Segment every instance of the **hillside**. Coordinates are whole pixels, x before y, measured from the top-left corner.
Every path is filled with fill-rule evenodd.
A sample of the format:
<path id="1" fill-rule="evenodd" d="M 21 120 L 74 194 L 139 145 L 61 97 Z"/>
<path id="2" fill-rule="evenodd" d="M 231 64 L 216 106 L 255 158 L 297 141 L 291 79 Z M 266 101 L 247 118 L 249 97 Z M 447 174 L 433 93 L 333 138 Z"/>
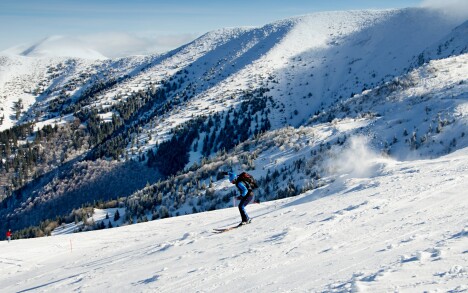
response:
<path id="1" fill-rule="evenodd" d="M 468 237 L 466 215 L 468 204 L 464 191 L 468 189 L 467 179 L 468 153 L 465 149 L 431 160 L 397 161 L 375 155 L 367 161 L 367 173 L 365 177 L 354 175 L 351 170 L 341 174 L 338 180 L 296 197 L 248 206 L 248 211 L 254 219 L 252 224 L 223 234 L 214 234 L 212 229 L 236 224 L 239 219 L 237 208 L 233 208 L 167 219 L 107 230 L 0 243 L 0 284 L 2 292 L 51 291 L 101 292 L 106 291 L 171 292 L 197 291 L 216 292 L 282 292 L 286 291 L 339 292 L 416 292 L 429 291 L 462 292 L 467 291 Z"/>
<path id="2" fill-rule="evenodd" d="M 28 231 L 23 236 L 47 235 L 66 216 L 66 222 L 89 218 L 88 212 L 75 210 L 81 207 L 125 207 L 127 224 L 227 207 L 232 192 L 219 189 L 216 183 L 219 169 L 251 170 L 260 180 L 259 198 L 269 200 L 294 196 L 330 183 L 335 166 L 328 165 L 327 158 L 332 157 L 357 136 L 362 137 L 378 152 L 399 160 L 436 158 L 466 147 L 466 84 L 467 42 L 464 34 L 468 23 L 455 23 L 437 12 L 422 8 L 378 11 L 323 12 L 279 21 L 257 28 L 222 29 L 208 33 L 186 45 L 161 55 L 131 57 L 112 60 L 91 60 L 78 58 L 2 56 L 0 71 L 0 101 L 2 108 L 0 146 L 2 157 L 0 168 L 2 184 L 0 218 L 16 230 L 41 223 L 40 233 Z M 275 154 L 279 149 L 285 156 Z"/>
<path id="3" fill-rule="evenodd" d="M 402 161 L 438 157 L 468 147 L 468 119 L 466 105 L 468 91 L 466 77 L 467 53 L 459 56 L 433 61 L 389 82 L 348 99 L 311 118 L 307 125 L 297 128 L 289 127 L 266 132 L 237 146 L 230 152 L 223 152 L 180 174 L 146 187 L 124 200 L 127 209 L 126 217 L 140 222 L 171 216 L 223 208 L 231 204 L 235 191 L 227 188 L 229 183 L 220 181 L 219 171 L 233 169 L 238 172 L 247 170 L 258 179 L 260 187 L 257 191 L 257 198 L 263 201 L 295 196 L 337 180 L 337 174 L 351 170 L 363 177 L 367 177 L 366 160 L 373 157 L 363 147 L 368 145 L 375 153 Z M 352 152 L 346 151 L 351 146 Z"/>

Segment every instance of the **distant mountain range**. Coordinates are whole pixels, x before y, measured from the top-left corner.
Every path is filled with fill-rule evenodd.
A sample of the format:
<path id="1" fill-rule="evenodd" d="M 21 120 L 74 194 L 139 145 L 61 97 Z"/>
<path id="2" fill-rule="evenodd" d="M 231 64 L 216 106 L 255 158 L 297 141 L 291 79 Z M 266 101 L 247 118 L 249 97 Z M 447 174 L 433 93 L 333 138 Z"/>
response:
<path id="1" fill-rule="evenodd" d="M 83 42 L 71 37 L 57 36 L 51 36 L 31 45 L 21 45 L 5 50 L 0 53 L 30 57 L 60 57 L 79 58 L 96 60 L 97 59 L 106 59 L 108 58 L 95 50 L 89 48 Z"/>

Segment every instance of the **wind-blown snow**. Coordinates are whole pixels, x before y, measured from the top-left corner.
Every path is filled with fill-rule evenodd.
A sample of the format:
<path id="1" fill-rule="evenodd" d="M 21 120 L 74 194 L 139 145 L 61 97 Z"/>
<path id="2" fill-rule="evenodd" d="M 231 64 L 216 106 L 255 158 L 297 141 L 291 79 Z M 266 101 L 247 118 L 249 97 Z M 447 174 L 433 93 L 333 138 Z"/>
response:
<path id="1" fill-rule="evenodd" d="M 375 159 L 374 163 L 380 166 L 367 177 L 348 177 L 297 197 L 248 206 L 247 210 L 253 218 L 253 224 L 222 234 L 213 234 L 212 229 L 237 224 L 240 219 L 237 208 L 233 208 L 167 219 L 112 229 L 91 232 L 0 243 L 0 286 L 3 292 L 79 291 L 84 292 L 122 291 L 133 292 L 322 292 L 386 292 L 390 291 L 417 292 L 440 290 L 446 292 L 462 292 L 468 290 L 468 225 L 466 217 L 468 181 L 468 148 L 437 159 L 403 162 Z"/>

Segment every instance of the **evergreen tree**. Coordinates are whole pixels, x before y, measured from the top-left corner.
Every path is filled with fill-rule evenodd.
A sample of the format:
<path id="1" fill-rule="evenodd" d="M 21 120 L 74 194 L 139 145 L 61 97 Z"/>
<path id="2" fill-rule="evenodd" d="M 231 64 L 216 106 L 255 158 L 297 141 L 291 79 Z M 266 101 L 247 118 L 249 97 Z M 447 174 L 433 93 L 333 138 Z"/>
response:
<path id="1" fill-rule="evenodd" d="M 118 209 L 117 209 L 114 215 L 114 222 L 118 221 L 120 218 L 120 214 Z"/>

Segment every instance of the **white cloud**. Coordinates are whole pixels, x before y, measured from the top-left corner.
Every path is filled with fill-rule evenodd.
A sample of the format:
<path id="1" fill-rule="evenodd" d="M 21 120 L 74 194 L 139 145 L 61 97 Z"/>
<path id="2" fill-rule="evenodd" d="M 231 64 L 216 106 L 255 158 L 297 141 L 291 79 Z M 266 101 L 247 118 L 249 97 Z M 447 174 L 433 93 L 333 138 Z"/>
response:
<path id="1" fill-rule="evenodd" d="M 468 0 L 424 0 L 420 3 L 422 7 L 430 8 L 439 10 L 451 16 L 461 20 L 468 18 Z"/>
<path id="2" fill-rule="evenodd" d="M 131 34 L 114 32 L 115 33 L 101 33 L 88 35 L 78 36 L 79 39 L 88 44 L 88 46 L 108 57 L 112 58 L 117 57 L 121 57 L 133 55 L 160 53 L 174 49 L 195 39 L 197 35 L 191 34 L 165 35 L 160 35 L 149 37 L 144 37 Z"/>

